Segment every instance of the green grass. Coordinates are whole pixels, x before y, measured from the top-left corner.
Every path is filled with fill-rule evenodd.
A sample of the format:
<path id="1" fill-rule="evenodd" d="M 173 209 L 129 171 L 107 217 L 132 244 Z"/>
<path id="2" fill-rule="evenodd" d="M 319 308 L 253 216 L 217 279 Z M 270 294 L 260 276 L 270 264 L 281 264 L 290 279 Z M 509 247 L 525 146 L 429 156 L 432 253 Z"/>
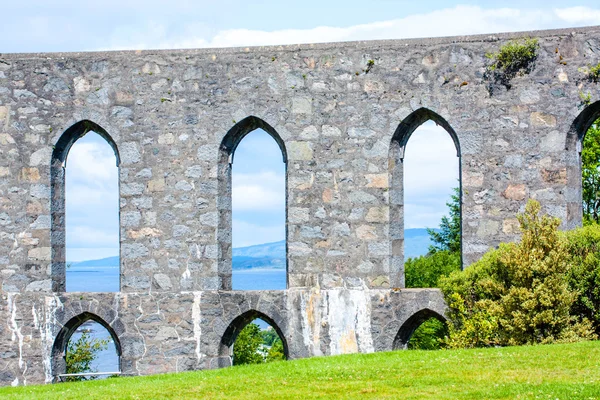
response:
<path id="1" fill-rule="evenodd" d="M 411 399 L 424 398 L 445 399 L 600 399 L 600 341 L 572 344 L 465 350 L 403 351 L 315 358 L 250 366 L 241 366 L 217 370 L 158 375 L 146 377 L 119 378 L 97 381 L 0 389 L 0 399 L 26 398 L 61 399 L 211 399 L 290 399 L 336 398 Z"/>

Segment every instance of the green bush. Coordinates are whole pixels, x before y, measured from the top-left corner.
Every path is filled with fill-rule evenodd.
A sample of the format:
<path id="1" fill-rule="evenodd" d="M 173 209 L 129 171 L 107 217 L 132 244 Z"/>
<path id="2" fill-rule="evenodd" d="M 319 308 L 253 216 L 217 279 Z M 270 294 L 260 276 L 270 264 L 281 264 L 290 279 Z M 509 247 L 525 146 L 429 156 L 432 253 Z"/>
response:
<path id="1" fill-rule="evenodd" d="M 449 334 L 445 344 L 451 347 L 471 347 L 501 345 L 516 345 L 558 342 L 568 342 L 595 338 L 589 319 L 571 313 L 578 294 L 570 288 L 568 281 L 569 268 L 571 260 L 567 245 L 558 230 L 560 220 L 545 215 L 540 217 L 540 203 L 530 200 L 527 205 L 525 213 L 517 216 L 523 233 L 520 243 L 501 244 L 498 249 L 490 251 L 480 260 L 463 271 L 452 273 L 449 277 L 440 279 L 440 285 L 449 306 Z"/>
<path id="2" fill-rule="evenodd" d="M 500 83 L 508 89 L 511 87 L 510 82 L 514 77 L 529 73 L 533 68 L 535 60 L 537 59 L 539 46 L 538 40 L 534 38 L 526 38 L 519 40 L 513 40 L 500 47 L 499 51 L 495 53 L 489 53 L 485 56 L 493 61 L 487 68 L 485 77 L 494 83 Z M 492 92 L 492 87 L 490 87 L 490 92 Z"/>
<path id="3" fill-rule="evenodd" d="M 600 83 L 600 63 L 597 64 L 597 65 L 589 67 L 588 77 L 590 81 L 598 83 L 599 81 Z"/>
<path id="4" fill-rule="evenodd" d="M 568 282 L 571 290 L 577 293 L 577 298 L 573 304 L 571 313 L 588 319 L 592 322 L 596 334 L 600 336 L 600 225 L 594 223 L 574 230 L 562 233 L 566 240 L 567 251 L 570 256 L 570 262 L 568 274 Z"/>
<path id="5" fill-rule="evenodd" d="M 284 349 L 282 341 L 278 336 L 272 343 L 272 344 L 268 351 L 265 361 L 268 362 L 276 361 L 280 361 L 287 360 L 284 353 Z"/>

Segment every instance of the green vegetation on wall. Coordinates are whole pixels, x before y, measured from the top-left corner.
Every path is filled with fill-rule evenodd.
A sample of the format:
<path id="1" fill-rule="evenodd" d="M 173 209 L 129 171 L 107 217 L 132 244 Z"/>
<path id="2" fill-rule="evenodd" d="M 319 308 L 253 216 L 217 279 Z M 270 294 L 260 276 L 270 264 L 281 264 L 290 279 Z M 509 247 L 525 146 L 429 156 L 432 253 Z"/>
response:
<path id="1" fill-rule="evenodd" d="M 537 38 L 525 38 L 518 40 L 513 40 L 501 46 L 497 52 L 485 54 L 492 62 L 487 68 L 485 76 L 490 82 L 489 90 L 491 95 L 493 91 L 493 84 L 501 84 L 509 90 L 511 86 L 510 81 L 515 77 L 530 73 L 533 68 L 538 55 L 539 44 Z"/>

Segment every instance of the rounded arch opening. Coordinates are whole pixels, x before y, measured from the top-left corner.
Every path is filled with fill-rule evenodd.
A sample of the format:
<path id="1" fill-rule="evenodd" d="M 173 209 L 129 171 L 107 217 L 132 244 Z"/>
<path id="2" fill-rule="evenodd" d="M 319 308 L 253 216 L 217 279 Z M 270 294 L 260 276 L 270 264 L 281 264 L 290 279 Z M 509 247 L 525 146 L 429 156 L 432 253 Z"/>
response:
<path id="1" fill-rule="evenodd" d="M 393 350 L 407 349 L 411 340 L 417 329 L 429 321 L 432 320 L 438 321 L 445 325 L 446 321 L 446 318 L 440 314 L 430 309 L 422 309 L 414 314 L 406 320 L 399 330 L 393 342 Z"/>
<path id="2" fill-rule="evenodd" d="M 89 120 L 84 120 L 76 123 L 63 132 L 53 149 L 51 163 L 51 246 L 52 250 L 51 273 L 53 291 L 91 291 L 104 292 L 120 290 L 120 271 L 119 252 L 120 243 L 119 212 L 119 181 L 118 172 L 120 158 L 116 143 L 104 128 Z M 67 271 L 67 267 L 81 261 L 94 261 L 111 257 L 108 265 L 92 263 L 98 271 L 91 271 L 88 265 L 80 265 Z M 77 153 L 70 169 L 67 172 L 67 160 L 72 152 Z M 98 272 L 99 280 L 90 280 L 87 273 Z M 76 141 L 83 139 L 75 147 Z M 68 289 L 66 279 L 70 280 Z"/>
<path id="3" fill-rule="evenodd" d="M 571 125 L 566 140 L 567 162 L 567 185 L 574 190 L 575 196 L 570 196 L 567 205 L 567 216 L 565 226 L 568 230 L 582 225 L 585 214 L 596 213 L 600 212 L 600 199 L 595 199 L 595 195 L 598 178 L 594 170 L 595 152 L 584 154 L 584 148 L 592 143 L 585 144 L 590 138 L 588 134 L 593 127 L 600 125 L 600 100 L 589 105 L 579 113 Z M 592 138 L 597 140 L 597 134 Z"/>
<path id="4" fill-rule="evenodd" d="M 289 354 L 287 341 L 285 336 L 278 324 L 271 318 L 265 314 L 256 310 L 249 310 L 233 320 L 223 334 L 221 340 L 219 348 L 219 357 L 226 361 L 220 365 L 225 366 L 236 365 L 234 350 L 235 343 L 242 332 L 250 325 L 259 321 L 258 320 L 265 322 L 257 325 L 261 331 L 262 339 L 263 343 L 256 351 L 262 354 L 263 362 L 267 361 L 267 354 L 261 346 L 270 345 L 264 342 L 268 340 L 264 333 L 269 331 L 269 327 L 276 334 L 281 343 L 281 350 L 284 360 L 289 359 Z M 244 340 L 248 340 L 245 336 Z"/>
<path id="5" fill-rule="evenodd" d="M 287 238 L 287 151 L 283 140 L 273 127 L 263 120 L 254 116 L 249 116 L 233 126 L 222 139 L 219 149 L 218 178 L 218 196 L 217 203 L 219 214 L 217 237 L 219 246 L 218 267 L 219 287 L 223 290 L 239 289 L 244 290 L 272 290 L 285 289 L 288 285 Z M 276 151 L 281 153 L 283 164 L 274 159 Z M 258 273 L 257 268 L 265 269 L 260 277 L 248 275 Z M 239 159 L 234 168 L 234 158 L 239 148 Z M 258 255 L 257 250 L 267 254 Z M 247 142 L 240 144 L 248 136 Z M 255 145 L 262 141 L 263 146 Z M 265 248 L 258 249 L 257 245 Z"/>
<path id="6" fill-rule="evenodd" d="M 122 352 L 121 343 L 114 329 L 107 322 L 97 315 L 89 312 L 84 312 L 72 318 L 65 324 L 62 327 L 55 338 L 52 349 L 52 374 L 54 383 L 60 381 L 59 375 L 67 373 L 67 355 L 71 339 L 76 335 L 81 335 L 84 329 L 90 330 L 84 325 L 96 324 L 102 328 L 106 332 L 92 332 L 89 340 L 106 340 L 107 332 L 114 347 L 117 359 L 117 371 L 97 371 L 100 372 L 121 372 L 121 367 L 120 363 Z M 100 358 L 104 355 L 97 351 L 95 356 Z M 108 352 L 109 356 L 111 343 L 107 343 Z M 111 360 L 108 360 L 109 365 Z"/>
<path id="7" fill-rule="evenodd" d="M 445 131 L 451 139 L 448 146 L 453 147 L 458 158 L 456 176 L 458 182 L 450 183 L 448 187 L 443 188 L 446 194 L 437 196 L 445 210 L 444 204 L 452 203 L 456 209 L 449 208 L 449 220 L 452 225 L 452 213 L 457 215 L 458 222 L 453 225 L 459 225 L 458 232 L 458 243 L 452 247 L 457 247 L 456 264 L 462 267 L 462 193 L 461 150 L 458 136 L 453 128 L 443 117 L 428 108 L 420 108 L 403 119 L 394 132 L 390 146 L 389 161 L 390 187 L 390 213 L 391 267 L 391 284 L 395 287 L 406 287 L 405 263 L 407 258 L 406 244 L 407 236 L 406 228 L 407 222 L 407 210 L 405 177 L 405 157 L 409 141 L 417 129 L 431 130 L 434 123 Z M 427 224 L 417 229 L 424 232 L 410 232 L 409 240 L 416 236 L 426 242 L 430 235 L 426 233 L 424 228 L 438 228 L 441 219 L 437 219 L 434 226 L 429 226 L 432 222 L 419 221 L 420 224 Z M 408 256 L 416 257 L 422 254 L 415 250 L 415 254 L 408 253 Z M 431 142 L 425 142 L 429 156 Z M 420 184 L 424 186 L 428 179 L 419 179 Z M 428 174 L 427 170 L 419 170 L 419 174 Z M 458 186 L 457 192 L 451 191 Z M 412 229 L 420 226 L 413 224 Z M 429 122 L 431 127 L 423 125 Z M 424 178 L 435 175 L 431 173 Z M 454 158 L 454 152 L 449 156 Z M 438 215 L 440 210 L 435 209 Z M 446 153 L 451 149 L 445 149 Z"/>

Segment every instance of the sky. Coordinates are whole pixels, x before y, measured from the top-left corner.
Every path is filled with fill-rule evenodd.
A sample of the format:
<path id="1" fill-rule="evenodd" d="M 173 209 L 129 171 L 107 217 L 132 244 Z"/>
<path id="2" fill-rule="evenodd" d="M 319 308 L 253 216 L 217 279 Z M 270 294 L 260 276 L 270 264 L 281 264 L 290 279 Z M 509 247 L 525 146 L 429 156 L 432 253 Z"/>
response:
<path id="1" fill-rule="evenodd" d="M 2 7 L 3 22 L 0 26 L 0 53 L 17 52 L 45 52 L 175 48 L 220 47 L 445 36 L 600 25 L 600 4 L 596 1 L 428 1 L 356 0 L 334 1 L 235 1 L 231 0 L 209 1 L 106 0 L 99 2 L 59 0 L 5 1 Z M 67 216 L 68 254 L 78 259 L 118 254 L 118 231 L 111 225 L 118 221 L 118 214 L 102 216 L 101 210 L 108 212 L 114 199 L 109 193 L 116 185 L 116 171 L 109 146 L 102 150 L 102 140 L 89 135 L 76 143 L 72 150 L 82 147 L 82 158 L 96 157 L 99 163 L 96 168 L 79 164 L 75 155 L 69 155 L 67 179 Z M 244 139 L 236 152 L 234 166 L 234 247 L 283 239 L 284 231 L 282 225 L 284 168 L 277 146 L 265 133 L 256 132 Z M 457 159 L 448 135 L 434 124 L 424 124 L 409 141 L 405 160 L 406 228 L 436 226 L 446 210 L 445 204 L 458 175 Z M 86 181 L 77 174 L 92 173 L 92 180 Z M 85 215 L 93 203 L 98 212 Z M 85 199 L 86 207 L 74 203 L 76 199 Z M 87 244 L 80 241 L 85 237 L 93 238 Z M 251 165 L 255 160 L 265 163 Z"/>

